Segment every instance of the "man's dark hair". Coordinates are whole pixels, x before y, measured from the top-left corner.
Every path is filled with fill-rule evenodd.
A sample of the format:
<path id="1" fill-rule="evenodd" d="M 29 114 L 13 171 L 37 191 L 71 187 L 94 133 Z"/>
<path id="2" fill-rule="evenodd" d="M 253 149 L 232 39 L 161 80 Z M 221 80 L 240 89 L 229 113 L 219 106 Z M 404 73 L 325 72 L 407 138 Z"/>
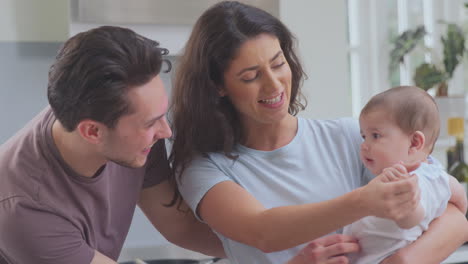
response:
<path id="1" fill-rule="evenodd" d="M 163 60 L 168 64 L 168 72 L 171 66 L 169 62 L 163 59 L 163 55 L 169 54 L 167 49 L 159 47 L 159 43 L 139 35 L 129 29 L 110 26 L 104 26 L 77 34 L 64 43 L 49 71 L 48 96 L 49 103 L 57 118 L 68 131 L 73 131 L 81 120 L 88 119 L 98 121 L 113 129 L 121 116 L 132 113 L 133 109 L 125 94 L 131 89 L 145 84 L 160 73 Z"/>

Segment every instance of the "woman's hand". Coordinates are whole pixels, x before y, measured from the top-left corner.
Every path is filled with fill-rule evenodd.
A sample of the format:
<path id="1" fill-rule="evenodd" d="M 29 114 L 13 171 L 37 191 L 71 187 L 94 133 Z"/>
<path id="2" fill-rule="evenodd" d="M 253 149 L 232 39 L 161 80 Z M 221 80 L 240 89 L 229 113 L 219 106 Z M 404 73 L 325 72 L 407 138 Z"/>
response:
<path id="1" fill-rule="evenodd" d="M 375 178 L 362 188 L 362 194 L 361 199 L 362 203 L 370 213 L 370 215 L 397 221 L 397 222 L 411 214 L 418 206 L 420 198 L 420 190 L 419 190 L 417 177 L 415 174 L 409 175 L 408 171 L 411 171 L 411 168 L 407 168 L 401 164 L 397 164 L 393 166 L 385 169 L 383 173 Z"/>
<path id="2" fill-rule="evenodd" d="M 334 234 L 316 239 L 305 246 L 294 258 L 287 262 L 287 264 L 345 264 L 349 263 L 348 259 L 345 254 L 359 251 L 359 245 L 356 239 L 350 236 L 338 234 Z"/>

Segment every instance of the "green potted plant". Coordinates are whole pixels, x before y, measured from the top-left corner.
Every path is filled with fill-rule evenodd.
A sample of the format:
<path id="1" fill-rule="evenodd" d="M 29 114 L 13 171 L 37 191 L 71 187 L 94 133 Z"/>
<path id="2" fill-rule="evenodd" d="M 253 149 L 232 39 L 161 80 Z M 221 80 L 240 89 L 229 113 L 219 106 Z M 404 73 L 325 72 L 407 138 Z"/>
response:
<path id="1" fill-rule="evenodd" d="M 436 87 L 436 96 L 447 96 L 448 89 L 447 82 L 451 79 L 456 68 L 460 63 L 467 49 L 465 46 L 465 36 L 463 31 L 460 26 L 452 23 L 447 23 L 445 34 L 441 38 L 443 48 L 442 55 L 442 60 L 437 61 L 438 55 L 433 50 L 423 47 L 432 53 L 433 63 L 423 63 L 417 67 L 413 75 L 415 85 L 425 90 Z M 427 34 L 425 30 L 424 26 L 420 26 L 413 30 L 408 30 L 399 35 L 394 42 L 394 46 L 390 54 L 390 70 L 392 71 L 396 69 L 400 63 L 404 61 L 404 56 L 422 44 L 423 37 Z"/>
<path id="2" fill-rule="evenodd" d="M 414 29 L 407 30 L 398 36 L 393 43 L 393 47 L 390 53 L 390 72 L 395 71 L 401 63 L 404 63 L 404 56 L 421 48 L 426 52 L 431 52 L 431 63 L 423 62 L 418 64 L 413 73 L 413 80 L 415 85 L 425 90 L 435 89 L 435 98 L 439 107 L 441 124 L 440 138 L 448 138 L 447 127 L 447 120 L 451 117 L 465 117 L 466 100 L 464 95 L 456 96 L 448 96 L 448 82 L 453 76 L 455 70 L 462 60 L 465 54 L 468 54 L 465 40 L 466 36 L 461 27 L 452 23 L 443 23 L 444 27 L 444 32 L 440 39 L 441 41 L 442 50 L 435 50 L 424 46 L 423 39 L 426 34 L 425 26 L 419 26 Z"/>

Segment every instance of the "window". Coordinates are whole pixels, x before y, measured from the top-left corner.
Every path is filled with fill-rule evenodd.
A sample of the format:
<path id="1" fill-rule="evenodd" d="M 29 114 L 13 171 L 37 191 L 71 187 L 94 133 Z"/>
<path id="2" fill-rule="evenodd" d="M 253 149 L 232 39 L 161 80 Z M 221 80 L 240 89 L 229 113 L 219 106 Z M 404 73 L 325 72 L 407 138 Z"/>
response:
<path id="1" fill-rule="evenodd" d="M 391 42 L 401 33 L 408 29 L 414 29 L 419 25 L 424 25 L 428 33 L 424 39 L 424 45 L 437 51 L 442 51 L 440 38 L 446 28 L 440 21 L 453 22 L 468 28 L 468 8 L 464 8 L 465 0 L 400 0 L 384 1 L 362 0 L 348 0 L 349 50 L 349 62 L 352 93 L 353 115 L 358 116 L 361 109 L 371 96 L 394 86 L 414 84 L 412 78 L 415 68 L 423 62 L 430 62 L 435 59 L 431 53 L 423 49 L 416 49 L 406 56 L 403 63 L 396 71 L 390 72 L 389 67 L 389 53 L 392 46 Z M 456 94 L 464 93 L 468 85 L 468 61 L 465 56 L 463 64 L 458 66 L 453 78 L 449 82 L 449 93 Z"/>

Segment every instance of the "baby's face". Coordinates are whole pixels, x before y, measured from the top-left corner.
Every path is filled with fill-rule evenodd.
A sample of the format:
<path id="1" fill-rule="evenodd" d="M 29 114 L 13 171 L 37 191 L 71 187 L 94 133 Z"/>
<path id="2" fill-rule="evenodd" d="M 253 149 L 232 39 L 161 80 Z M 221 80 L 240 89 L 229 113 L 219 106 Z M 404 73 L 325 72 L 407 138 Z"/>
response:
<path id="1" fill-rule="evenodd" d="M 407 161 L 411 143 L 411 137 L 400 129 L 388 116 L 390 115 L 383 110 L 376 110 L 360 116 L 359 123 L 360 121 L 361 135 L 364 140 L 361 145 L 361 159 L 366 167 L 375 175 L 379 175 L 384 169 L 393 165 L 401 161 L 405 162 Z"/>

